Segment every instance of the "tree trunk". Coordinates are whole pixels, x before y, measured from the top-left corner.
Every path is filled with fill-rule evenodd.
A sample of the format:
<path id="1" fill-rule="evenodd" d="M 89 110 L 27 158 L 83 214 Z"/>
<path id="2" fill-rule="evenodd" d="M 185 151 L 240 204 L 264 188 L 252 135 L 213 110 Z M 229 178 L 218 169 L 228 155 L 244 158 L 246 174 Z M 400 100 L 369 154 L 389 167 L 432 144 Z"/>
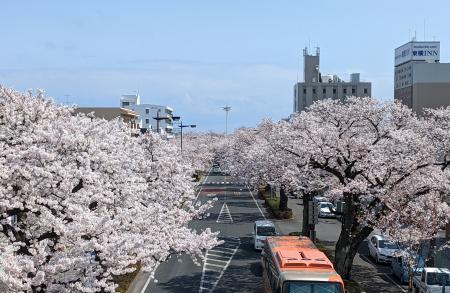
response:
<path id="1" fill-rule="evenodd" d="M 348 280 L 351 279 L 351 271 L 354 258 L 360 245 L 366 237 L 368 237 L 373 230 L 371 227 L 360 224 L 357 220 L 357 208 L 352 199 L 352 195 L 344 196 L 345 200 L 345 210 L 342 219 L 341 232 L 335 248 L 335 269 L 342 277 Z"/>
<path id="2" fill-rule="evenodd" d="M 288 196 L 286 192 L 284 187 L 282 185 L 280 188 L 280 194 L 279 209 L 280 211 L 284 211 L 287 210 L 288 206 L 287 207 L 288 200 Z"/>
<path id="3" fill-rule="evenodd" d="M 312 199 L 312 195 L 308 193 L 304 193 L 303 196 L 302 200 L 303 204 L 303 212 L 302 229 L 302 233 L 301 231 L 302 236 L 306 236 L 309 237 L 310 235 L 310 227 L 311 227 L 308 222 L 309 212 L 309 206 L 308 202 Z"/>

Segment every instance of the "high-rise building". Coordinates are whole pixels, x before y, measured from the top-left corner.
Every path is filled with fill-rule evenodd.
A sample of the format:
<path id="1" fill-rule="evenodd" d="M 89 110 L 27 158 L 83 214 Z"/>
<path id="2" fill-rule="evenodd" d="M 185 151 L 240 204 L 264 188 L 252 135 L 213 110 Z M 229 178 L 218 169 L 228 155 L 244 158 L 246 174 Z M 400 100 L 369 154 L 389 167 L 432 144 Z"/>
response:
<path id="1" fill-rule="evenodd" d="M 164 133 L 168 138 L 172 137 L 173 125 L 173 110 L 171 107 L 158 105 L 148 104 L 141 104 L 139 95 L 122 95 L 120 102 L 122 108 L 126 108 L 136 112 L 139 116 L 137 123 L 143 129 L 149 129 L 155 132 Z"/>
<path id="2" fill-rule="evenodd" d="M 424 108 L 437 108 L 450 105 L 450 63 L 440 63 L 440 43 L 437 41 L 429 42 L 413 40 L 395 49 L 395 63 L 394 86 L 394 98 L 411 108 L 418 114 L 421 114 Z"/>
<path id="3" fill-rule="evenodd" d="M 351 73 L 349 82 L 344 81 L 336 75 L 324 74 L 320 73 L 320 51 L 317 47 L 315 55 L 310 55 L 307 48 L 303 49 L 304 65 L 304 81 L 296 83 L 294 87 L 294 95 L 293 112 L 299 112 L 304 110 L 318 100 L 329 99 L 344 99 L 348 96 L 371 97 L 371 82 L 360 82 L 360 73 Z"/>

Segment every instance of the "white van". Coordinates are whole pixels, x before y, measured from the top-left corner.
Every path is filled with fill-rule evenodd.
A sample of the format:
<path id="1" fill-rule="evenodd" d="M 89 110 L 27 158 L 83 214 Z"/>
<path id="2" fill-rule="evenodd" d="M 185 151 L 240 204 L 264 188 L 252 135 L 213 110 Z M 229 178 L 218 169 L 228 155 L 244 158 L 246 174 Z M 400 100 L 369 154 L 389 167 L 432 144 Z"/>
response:
<path id="1" fill-rule="evenodd" d="M 275 230 L 275 226 L 273 222 L 268 220 L 258 220 L 257 222 L 256 220 L 253 228 L 254 248 L 256 250 L 262 250 L 264 247 L 264 242 L 267 236 L 273 236 L 277 235 Z"/>

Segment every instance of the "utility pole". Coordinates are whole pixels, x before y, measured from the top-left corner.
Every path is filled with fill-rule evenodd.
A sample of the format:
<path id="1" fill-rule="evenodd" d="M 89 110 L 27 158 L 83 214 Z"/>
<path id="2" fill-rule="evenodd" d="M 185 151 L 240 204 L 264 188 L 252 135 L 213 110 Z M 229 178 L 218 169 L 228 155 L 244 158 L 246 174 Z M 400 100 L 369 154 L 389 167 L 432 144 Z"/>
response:
<path id="1" fill-rule="evenodd" d="M 231 111 L 231 106 L 225 105 L 227 106 L 222 107 L 222 108 L 226 113 L 226 124 L 225 135 L 227 135 L 227 130 L 228 116 L 228 112 Z"/>

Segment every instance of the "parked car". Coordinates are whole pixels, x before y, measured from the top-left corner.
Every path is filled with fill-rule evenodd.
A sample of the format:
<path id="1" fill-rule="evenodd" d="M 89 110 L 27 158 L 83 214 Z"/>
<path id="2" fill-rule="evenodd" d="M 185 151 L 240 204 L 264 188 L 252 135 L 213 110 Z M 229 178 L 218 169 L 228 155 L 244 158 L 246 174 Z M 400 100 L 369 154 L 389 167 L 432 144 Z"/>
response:
<path id="1" fill-rule="evenodd" d="M 335 206 L 330 202 L 326 201 L 323 201 L 319 202 L 319 217 L 322 218 L 335 218 L 336 216 L 336 211 Z"/>
<path id="2" fill-rule="evenodd" d="M 329 202 L 329 199 L 323 196 L 315 196 L 314 199 L 315 201 L 322 202 Z"/>
<path id="3" fill-rule="evenodd" d="M 264 247 L 264 242 L 268 235 L 269 236 L 276 236 L 277 234 L 275 230 L 275 226 L 273 222 L 268 220 L 258 220 L 257 222 L 256 220 L 253 228 L 254 248 L 256 250 L 262 250 Z"/>
<path id="4" fill-rule="evenodd" d="M 450 270 L 445 268 L 436 268 L 428 267 L 424 268 L 420 274 L 413 277 L 413 292 L 418 293 L 426 293 L 431 292 L 442 293 L 440 292 L 450 293 Z M 443 286 L 445 286 L 445 291 L 443 291 Z"/>
<path id="5" fill-rule="evenodd" d="M 387 238 L 381 235 L 372 235 L 368 244 L 369 250 L 369 255 L 376 260 L 377 263 L 383 262 L 387 263 L 391 262 L 394 254 L 399 250 L 399 245 L 391 241 Z"/>
<path id="6" fill-rule="evenodd" d="M 407 258 L 403 256 L 395 256 L 392 258 L 391 265 L 391 273 L 399 279 L 402 284 L 408 283 L 409 279 L 409 266 L 407 262 Z M 425 265 L 425 261 L 424 260 L 421 256 L 417 255 L 411 257 L 415 258 L 415 260 L 417 264 L 417 266 L 412 268 L 412 272 L 415 276 L 416 275 L 421 273 Z"/>

